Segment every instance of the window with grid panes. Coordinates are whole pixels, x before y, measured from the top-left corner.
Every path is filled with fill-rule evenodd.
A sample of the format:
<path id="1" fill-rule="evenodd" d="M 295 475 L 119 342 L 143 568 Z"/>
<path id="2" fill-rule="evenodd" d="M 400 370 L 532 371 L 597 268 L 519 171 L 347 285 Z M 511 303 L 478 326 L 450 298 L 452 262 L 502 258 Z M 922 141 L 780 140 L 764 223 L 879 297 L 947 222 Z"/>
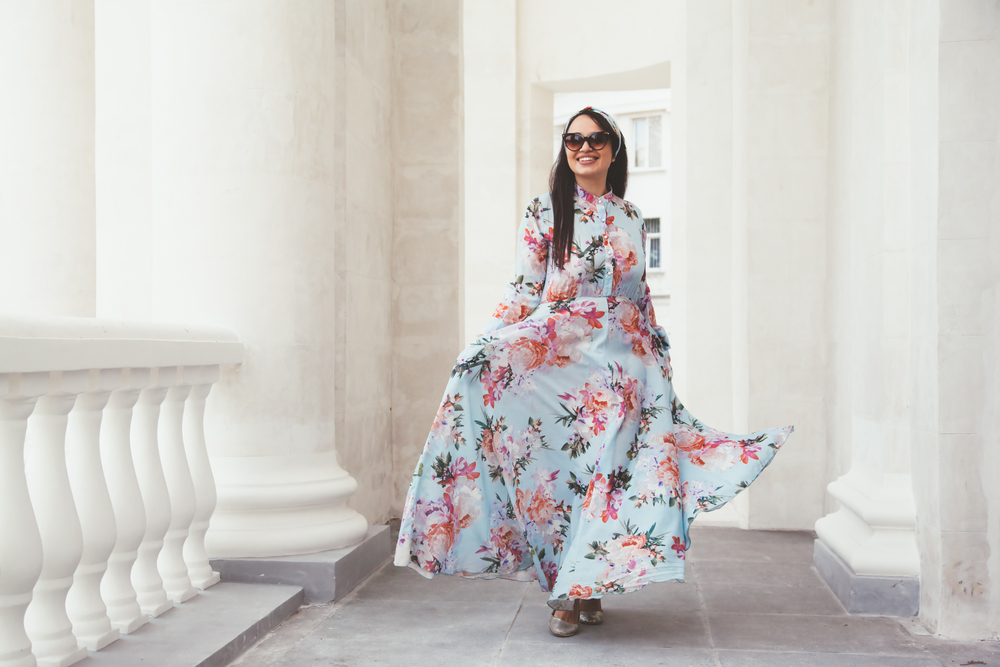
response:
<path id="1" fill-rule="evenodd" d="M 638 168 L 657 168 L 662 166 L 662 118 L 659 115 L 634 119 L 633 123 L 634 135 L 634 166 Z"/>
<path id="2" fill-rule="evenodd" d="M 661 233 L 660 218 L 646 218 L 645 222 L 647 235 L 645 252 L 647 260 L 647 269 L 660 269 L 662 265 L 661 262 Z"/>

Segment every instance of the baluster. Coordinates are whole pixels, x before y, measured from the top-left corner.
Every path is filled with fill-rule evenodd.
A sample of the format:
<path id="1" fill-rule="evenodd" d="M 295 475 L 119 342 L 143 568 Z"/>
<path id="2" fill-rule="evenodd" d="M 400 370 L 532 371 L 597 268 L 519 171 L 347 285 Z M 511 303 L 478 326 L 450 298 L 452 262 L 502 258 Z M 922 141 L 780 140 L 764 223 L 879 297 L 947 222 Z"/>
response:
<path id="1" fill-rule="evenodd" d="M 33 596 L 25 615 L 25 628 L 32 643 L 32 650 L 39 665 L 46 667 L 65 667 L 87 657 L 87 649 L 78 643 L 66 612 L 66 597 L 82 554 L 83 546 L 80 523 L 70 487 L 66 462 L 66 439 L 67 417 L 79 394 L 86 390 L 88 383 L 88 371 L 51 372 L 49 392 L 38 399 L 26 431 L 25 468 L 29 493 L 37 520 L 42 543 L 42 570 L 33 590 Z"/>
<path id="2" fill-rule="evenodd" d="M 134 408 L 131 443 L 134 462 L 145 511 L 146 528 L 132 572 L 132 581 L 141 609 L 151 617 L 156 617 L 173 607 L 173 601 L 168 598 L 157 568 L 157 559 L 171 520 L 170 502 L 160 457 L 157 436 L 160 407 L 170 387 L 176 383 L 177 369 L 173 368 L 152 369 L 150 385 L 141 390 L 138 402 Z"/>
<path id="3" fill-rule="evenodd" d="M 220 574 L 211 569 L 204 542 L 210 519 L 215 509 L 217 497 L 204 434 L 204 416 L 206 399 L 213 385 L 219 378 L 219 366 L 200 367 L 197 379 L 192 381 L 192 389 L 184 410 L 183 433 L 185 449 L 195 490 L 196 510 L 183 553 L 193 585 L 203 590 L 220 581 Z"/>
<path id="4" fill-rule="evenodd" d="M 98 650 L 119 639 L 119 630 L 112 627 L 101 593 L 101 581 L 116 541 L 114 512 L 101 461 L 100 440 L 102 413 L 109 400 L 112 391 L 121 384 L 122 370 L 95 370 L 89 371 L 89 385 L 86 392 L 79 395 L 68 419 L 66 456 L 70 483 L 81 525 L 83 540 L 83 553 L 66 600 L 66 607 L 76 638 L 90 650 Z"/>
<path id="5" fill-rule="evenodd" d="M 150 384 L 150 369 L 124 369 L 121 387 L 112 393 L 104 414 L 101 427 L 101 458 L 113 509 L 117 538 L 108 563 L 108 568 L 101 583 L 101 591 L 112 625 L 123 634 L 129 634 L 148 622 L 148 617 L 140 608 L 131 579 L 131 572 L 146 529 L 146 516 L 132 455 L 130 433 L 134 409 L 141 390 Z"/>
<path id="6" fill-rule="evenodd" d="M 42 543 L 28 491 L 24 462 L 27 419 L 34 410 L 36 399 L 48 389 L 49 373 L 27 373 L 23 374 L 0 374 L 0 667 L 33 667 L 37 664 L 24 626 L 25 612 L 32 597 L 32 591 L 42 569 Z"/>
<path id="7" fill-rule="evenodd" d="M 182 432 L 184 405 L 191 391 L 190 379 L 184 377 L 185 371 L 190 374 L 197 369 L 177 368 L 179 385 L 170 387 L 161 408 L 158 436 L 159 451 L 168 490 L 171 514 L 170 522 L 158 560 L 158 567 L 168 596 L 176 603 L 181 603 L 195 596 L 198 592 L 192 585 L 183 556 L 183 549 L 195 512 L 195 491 L 186 455 Z"/>

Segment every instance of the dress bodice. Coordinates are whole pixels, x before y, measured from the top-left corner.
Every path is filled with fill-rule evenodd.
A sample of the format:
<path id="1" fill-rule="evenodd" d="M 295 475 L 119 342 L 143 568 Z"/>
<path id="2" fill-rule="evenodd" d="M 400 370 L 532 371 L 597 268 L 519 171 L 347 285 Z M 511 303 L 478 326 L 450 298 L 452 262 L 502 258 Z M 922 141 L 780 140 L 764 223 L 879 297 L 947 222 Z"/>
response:
<path id="1" fill-rule="evenodd" d="M 542 301 L 547 302 L 579 297 L 613 296 L 626 298 L 637 302 L 643 297 L 645 289 L 645 233 L 644 222 L 638 208 L 610 192 L 598 197 L 576 186 L 573 241 L 569 257 L 561 271 L 556 265 L 551 252 L 546 252 L 546 267 Z M 554 226 L 550 194 L 535 199 L 529 209 L 537 217 L 538 227 L 548 239 L 552 238 L 551 230 Z"/>

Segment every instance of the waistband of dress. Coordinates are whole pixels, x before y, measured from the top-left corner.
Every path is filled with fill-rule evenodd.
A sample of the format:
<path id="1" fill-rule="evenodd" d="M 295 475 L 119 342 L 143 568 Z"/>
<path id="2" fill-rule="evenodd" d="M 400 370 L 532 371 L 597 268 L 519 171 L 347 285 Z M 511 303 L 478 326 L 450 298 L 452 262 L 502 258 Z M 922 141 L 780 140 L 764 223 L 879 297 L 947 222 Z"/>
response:
<path id="1" fill-rule="evenodd" d="M 578 296 L 567 299 L 555 300 L 542 298 L 541 305 L 552 303 L 566 303 L 586 301 L 592 301 L 603 300 L 609 302 L 616 302 L 629 301 L 638 307 L 640 305 L 638 299 L 620 295 L 611 295 L 607 296 L 601 295 L 596 296 Z"/>

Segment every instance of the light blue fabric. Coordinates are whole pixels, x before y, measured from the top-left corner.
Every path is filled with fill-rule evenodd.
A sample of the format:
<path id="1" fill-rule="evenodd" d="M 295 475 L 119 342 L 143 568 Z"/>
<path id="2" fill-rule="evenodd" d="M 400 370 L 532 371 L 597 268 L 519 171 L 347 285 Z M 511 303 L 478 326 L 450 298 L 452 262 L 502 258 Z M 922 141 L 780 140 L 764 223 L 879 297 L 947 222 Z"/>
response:
<path id="1" fill-rule="evenodd" d="M 493 317 L 477 340 L 460 355 L 415 471 L 404 509 L 394 564 L 427 573 L 535 580 L 551 594 L 550 603 L 633 591 L 653 581 L 683 580 L 689 526 L 698 512 L 720 508 L 756 478 L 793 430 L 788 426 L 742 436 L 707 428 L 682 406 L 672 388 L 668 336 L 656 324 L 645 274 L 645 227 L 637 208 L 610 193 L 598 198 L 577 187 L 574 241 L 571 256 L 560 272 L 548 255 L 554 221 L 549 194 L 532 200 L 520 225 L 515 275 Z"/>

